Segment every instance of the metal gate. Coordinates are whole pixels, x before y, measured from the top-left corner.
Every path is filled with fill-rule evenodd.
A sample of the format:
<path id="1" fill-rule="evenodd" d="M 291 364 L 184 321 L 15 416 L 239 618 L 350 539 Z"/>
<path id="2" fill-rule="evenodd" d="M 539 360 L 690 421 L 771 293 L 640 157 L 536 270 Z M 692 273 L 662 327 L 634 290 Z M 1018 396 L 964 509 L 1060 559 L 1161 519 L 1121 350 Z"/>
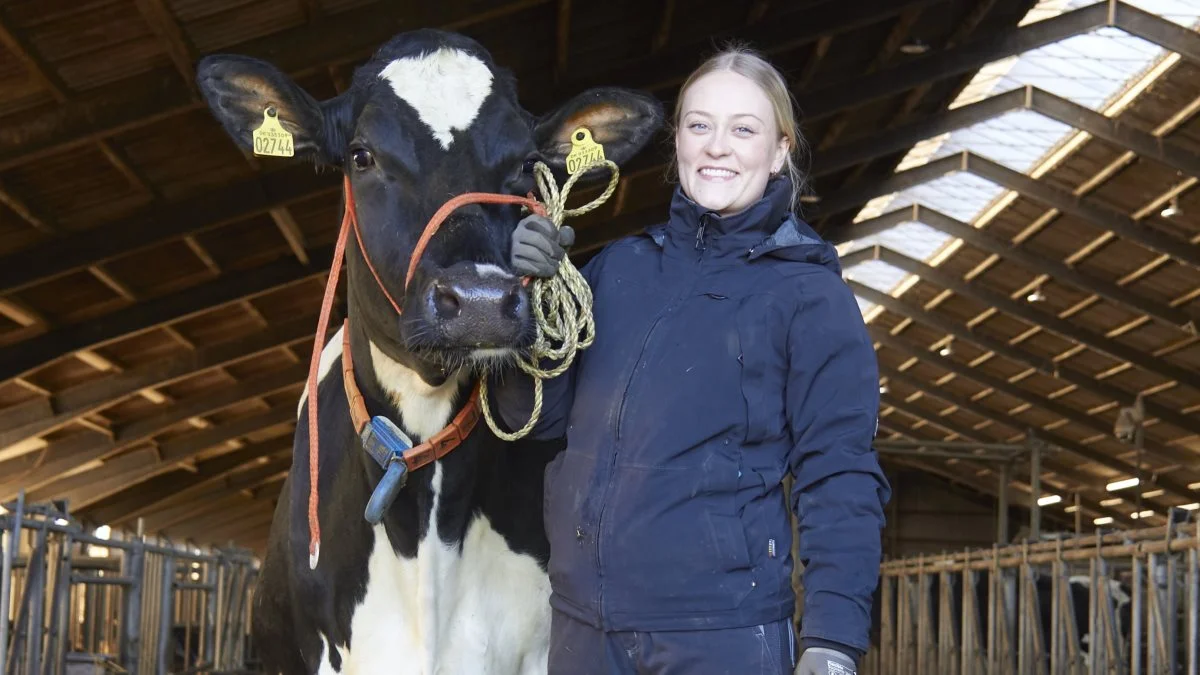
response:
<path id="1" fill-rule="evenodd" d="M 249 552 L 231 549 L 206 550 L 139 537 L 119 539 L 119 532 L 105 538 L 88 533 L 52 504 L 25 505 L 23 498 L 7 505 L 0 517 L 0 559 L 0 675 L 77 675 L 107 673 L 247 673 L 254 659 L 248 637 L 250 600 L 257 577 L 258 563 Z"/>
<path id="2" fill-rule="evenodd" d="M 919 557 L 889 561 L 882 564 L 880 590 L 877 596 L 878 631 L 859 671 L 863 675 L 1065 675 L 1197 673 L 1200 666 L 1200 559 L 1200 530 L 1192 523 L 1081 537 L 1072 536 L 935 557 Z"/>

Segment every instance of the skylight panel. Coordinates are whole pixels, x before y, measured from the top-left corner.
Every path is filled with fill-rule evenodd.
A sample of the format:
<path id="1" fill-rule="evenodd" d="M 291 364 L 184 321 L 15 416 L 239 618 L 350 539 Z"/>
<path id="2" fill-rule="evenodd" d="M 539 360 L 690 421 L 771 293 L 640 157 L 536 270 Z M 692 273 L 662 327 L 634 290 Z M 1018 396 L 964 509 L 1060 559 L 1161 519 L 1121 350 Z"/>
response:
<path id="1" fill-rule="evenodd" d="M 1167 54 L 1157 45 L 1115 28 L 1102 28 L 989 64 L 981 69 L 949 107 L 952 109 L 1030 85 L 1102 113 Z M 1032 111 L 1019 110 L 917 143 L 897 166 L 899 172 L 966 150 L 1025 174 L 1045 170 L 1046 159 L 1077 134 L 1073 128 Z M 968 173 L 955 173 L 900 192 L 871 199 L 854 217 L 857 223 L 915 203 L 935 209 L 964 222 L 973 223 L 1008 193 L 1006 189 Z M 951 237 L 908 221 L 877 235 L 838 246 L 841 256 L 878 243 L 928 263 L 955 241 Z M 912 276 L 878 261 L 868 261 L 846 270 L 847 276 L 897 297 L 912 285 Z M 1189 28 L 1200 24 L 1200 4 L 1192 0 L 1131 0 L 1129 4 Z M 1043 0 L 1022 19 L 1022 26 L 1098 3 L 1094 0 Z M 867 320 L 873 318 L 874 304 L 859 300 Z"/>

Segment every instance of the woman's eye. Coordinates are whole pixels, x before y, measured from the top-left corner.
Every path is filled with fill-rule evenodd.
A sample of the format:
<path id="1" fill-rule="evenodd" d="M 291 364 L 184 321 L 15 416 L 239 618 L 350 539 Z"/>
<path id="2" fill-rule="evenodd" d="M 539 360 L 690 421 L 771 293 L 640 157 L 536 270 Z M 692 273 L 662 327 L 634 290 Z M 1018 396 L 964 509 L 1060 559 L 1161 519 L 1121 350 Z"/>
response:
<path id="1" fill-rule="evenodd" d="M 367 169 L 374 165 L 374 159 L 369 150 L 358 148 L 351 151 L 351 160 L 355 168 L 361 170 Z"/>

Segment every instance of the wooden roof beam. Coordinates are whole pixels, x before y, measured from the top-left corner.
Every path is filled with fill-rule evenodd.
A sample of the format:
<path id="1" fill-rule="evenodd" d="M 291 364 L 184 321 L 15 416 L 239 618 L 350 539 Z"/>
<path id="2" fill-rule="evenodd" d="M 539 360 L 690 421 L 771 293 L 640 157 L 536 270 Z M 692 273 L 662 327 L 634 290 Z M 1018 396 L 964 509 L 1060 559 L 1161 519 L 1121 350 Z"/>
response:
<path id="1" fill-rule="evenodd" d="M 103 466 L 48 485 L 30 494 L 30 498 L 39 500 L 66 499 L 73 511 L 87 508 L 106 498 L 126 490 L 135 489 L 141 484 L 163 474 L 182 469 L 187 464 L 195 461 L 198 455 L 220 444 L 210 443 L 213 437 L 228 435 L 228 429 L 205 436 L 203 431 L 195 434 L 195 438 L 185 437 L 167 442 L 157 449 L 147 449 L 131 452 L 105 462 Z M 291 434 L 283 438 L 275 438 L 234 450 L 244 461 L 245 454 L 269 455 L 291 446 Z M 276 414 L 275 420 L 282 416 Z"/>
<path id="2" fill-rule="evenodd" d="M 1031 85 L 1026 85 L 902 126 L 866 136 L 819 153 L 819 161 L 814 161 L 814 170 L 828 174 L 890 154 L 907 150 L 922 140 L 977 124 L 1017 110 L 1030 110 L 1102 139 L 1145 158 L 1151 159 L 1189 175 L 1200 177 L 1200 158 L 1176 143 L 1107 116 Z"/>
<path id="3" fill-rule="evenodd" d="M 194 521 L 184 521 L 169 530 L 172 536 L 188 537 L 197 541 L 224 545 L 230 541 L 238 543 L 244 538 L 252 536 L 258 538 L 260 533 L 268 530 L 273 519 L 274 508 L 270 500 L 243 498 L 244 504 L 234 505 L 222 511 L 211 514 L 205 518 Z"/>
<path id="4" fill-rule="evenodd" d="M 246 507 L 253 503 L 254 499 L 245 495 L 241 489 L 234 491 L 221 491 L 214 494 L 208 499 L 197 502 L 193 502 L 165 509 L 143 519 L 147 531 L 166 531 L 171 537 L 184 536 L 182 531 L 176 531 L 176 526 L 182 524 L 195 525 L 200 528 L 208 527 L 215 519 L 221 521 L 229 517 L 229 511 Z"/>
<path id="5" fill-rule="evenodd" d="M 722 33 L 706 36 L 700 41 L 678 45 L 673 49 L 647 54 L 613 68 L 603 67 L 589 73 L 583 73 L 546 93 L 555 99 L 591 87 L 619 83 L 623 86 L 647 89 L 661 89 L 680 85 L 697 64 L 697 54 L 726 39 L 733 38 L 758 45 L 768 55 L 796 49 L 817 41 L 832 34 L 843 33 L 887 20 L 909 9 L 939 4 L 945 0 L 859 0 L 852 3 L 827 2 L 790 12 L 786 19 L 775 17 L 762 21 L 750 28 L 733 27 Z"/>
<path id="6" fill-rule="evenodd" d="M 94 464 L 123 450 L 137 445 L 193 416 L 204 414 L 301 384 L 307 372 L 307 366 L 298 364 L 287 369 L 245 380 L 231 387 L 224 387 L 214 393 L 183 401 L 153 417 L 128 424 L 117 430 L 113 439 L 97 434 L 79 434 L 69 439 L 57 442 L 43 450 L 45 460 L 27 472 L 7 471 L 7 463 L 0 464 L 0 501 L 11 498 L 21 489 L 33 490 L 63 478 L 65 473 L 91 469 Z M 295 408 L 288 410 L 274 410 L 214 426 L 203 430 L 185 438 L 211 440 L 210 447 L 247 433 L 295 418 Z M 17 458 L 19 466 L 26 465 Z M 164 448 L 169 441 L 158 447 Z"/>
<path id="7" fill-rule="evenodd" d="M 960 171 L 972 174 L 1088 222 L 1097 227 L 1139 244 L 1154 252 L 1169 256 L 1178 262 L 1200 269 L 1200 250 L 1188 242 L 1148 227 L 1128 216 L 1089 199 L 1074 195 L 1069 191 L 1010 169 L 969 151 L 962 151 L 911 169 L 896 173 L 881 181 L 850 187 L 822 200 L 817 210 L 822 217 L 856 208 L 876 197 L 901 191 Z"/>
<path id="8" fill-rule="evenodd" d="M 977 283 L 969 283 L 957 276 L 880 245 L 876 245 L 842 256 L 843 269 L 848 269 L 862 262 L 873 260 L 879 260 L 916 276 L 923 280 L 939 285 L 961 296 L 970 298 L 1035 326 L 1039 326 L 1066 339 L 1094 350 L 1120 362 L 1127 362 L 1147 372 L 1200 391 L 1200 374 L 1148 354 L 1047 312 L 1038 311 L 1028 304 L 1016 301 L 1004 294 L 990 290 Z"/>
<path id="9" fill-rule="evenodd" d="M 1112 424 L 1106 421 L 1070 407 L 1059 401 L 1036 394 L 1004 379 L 990 375 L 983 371 L 916 345 L 892 335 L 878 326 L 869 326 L 868 329 L 874 341 L 905 356 L 933 364 L 958 376 L 1022 401 L 1097 433 L 1107 435 L 1112 434 Z M 1147 438 L 1145 445 L 1147 453 L 1166 463 L 1180 464 L 1189 467 L 1200 459 L 1196 454 L 1184 448 L 1173 447 Z"/>
<path id="10" fill-rule="evenodd" d="M 1191 335 L 1200 327 L 1200 318 L 1187 309 L 1174 307 L 1139 295 L 1118 284 L 1088 275 L 1057 260 L 1039 255 L 1005 240 L 985 229 L 978 229 L 935 210 L 919 204 L 914 204 L 841 229 L 829 240 L 839 243 L 872 236 L 904 222 L 919 222 L 959 239 L 974 247 L 1020 265 L 1033 272 L 1051 277 L 1055 282 L 1069 284 L 1136 312 L 1144 313 L 1163 324 Z"/>
<path id="11" fill-rule="evenodd" d="M 8 293 L 94 265 L 224 225 L 267 213 L 272 209 L 321 195 L 340 194 L 341 182 L 336 177 L 316 173 L 309 167 L 295 165 L 236 183 L 227 184 L 208 192 L 167 204 L 154 204 L 131 217 L 76 234 L 64 241 L 38 245 L 0 259 L 0 293 Z"/>
<path id="12" fill-rule="evenodd" d="M 1200 63 L 1200 37 L 1188 29 L 1119 1 L 1111 0 L 1107 3 L 1097 3 L 1003 33 L 985 36 L 950 48 L 927 54 L 900 65 L 858 78 L 850 82 L 832 84 L 801 95 L 799 103 L 807 119 L 824 117 L 868 103 L 902 93 L 921 85 L 972 72 L 992 62 L 1041 47 L 1103 27 L 1115 27 L 1176 52 L 1190 61 Z"/>
<path id="13" fill-rule="evenodd" d="M 1059 364 L 1030 354 L 1001 340 L 982 334 L 934 312 L 930 312 L 848 278 L 847 283 L 855 294 L 890 311 L 919 323 L 935 328 L 944 334 L 975 345 L 1046 375 L 1089 391 L 1122 405 L 1130 405 L 1137 396 L 1137 392 L 1128 392 L 1113 385 L 1079 372 L 1063 364 Z M 1147 398 L 1144 402 L 1147 415 L 1172 424 L 1191 433 L 1200 434 L 1200 421 Z"/>
<path id="14" fill-rule="evenodd" d="M 572 10 L 572 0 L 557 0 L 556 7 L 556 43 L 554 79 L 556 83 L 565 79 L 568 71 L 569 61 L 571 16 Z"/>
<path id="15" fill-rule="evenodd" d="M 101 87 L 53 109 L 33 111 L 19 116 L 6 126 L 4 137 L 0 142 L 0 172 L 36 158 L 51 155 L 201 108 L 202 104 L 181 81 L 164 79 L 158 71 Z M 456 3 L 383 3 L 354 9 L 226 48 L 231 51 L 272 61 L 284 72 L 294 77 L 366 56 L 399 31 L 425 25 L 462 30 L 483 21 L 550 2 L 550 0 L 515 0 L 485 13 Z"/>
<path id="16" fill-rule="evenodd" d="M 215 517 L 218 522 L 222 524 L 228 520 L 230 512 L 244 509 L 253 502 L 240 492 L 223 492 L 203 501 L 185 504 L 166 509 L 143 518 L 144 531 L 160 533 L 173 538 L 193 537 L 196 530 L 190 526 L 212 523 Z"/>
<path id="17" fill-rule="evenodd" d="M 905 457 L 903 461 L 914 464 L 923 470 L 931 472 L 949 479 L 960 481 L 994 497 L 998 496 L 999 489 L 996 482 L 977 481 L 960 473 L 916 460 L 911 457 Z M 1097 515 L 1112 517 L 1116 521 L 1120 521 L 1128 525 L 1134 525 L 1135 521 L 1125 514 L 1108 507 L 1101 506 L 1098 502 L 1080 497 L 1080 506 Z M 904 406 L 914 411 L 906 410 L 897 405 L 888 403 L 905 414 L 925 422 L 931 425 L 946 427 L 941 422 L 926 419 L 928 415 L 916 412 L 913 406 Z M 891 430 L 888 425 L 881 423 L 879 428 L 891 431 L 919 442 L 924 439 L 915 434 L 913 430 Z M 1053 472 L 1062 475 L 1062 466 Z M 1043 466 L 1046 458 L 1042 458 Z M 1009 500 L 1011 504 L 1015 500 Z"/>
<path id="18" fill-rule="evenodd" d="M 923 393 L 943 400 L 950 404 L 997 424 L 1016 428 L 1014 421 L 1003 412 L 991 410 L 979 404 L 961 399 L 940 389 L 934 389 L 910 375 L 880 364 L 880 374 L 887 377 L 890 382 L 898 382 Z M 1036 432 L 1040 439 L 1087 460 L 1106 467 L 1124 476 L 1138 476 L 1138 469 L 1122 460 L 1108 455 L 1081 443 L 1073 441 L 1052 431 L 1041 429 Z M 1188 501 L 1194 501 L 1196 494 L 1187 489 L 1185 485 L 1165 476 L 1159 476 L 1154 483 L 1166 492 Z"/>
<path id="19" fill-rule="evenodd" d="M 316 316 L 304 316 L 271 326 L 253 334 L 155 361 L 101 378 L 83 383 L 51 395 L 48 399 L 36 399 L 0 410 L 0 449 L 33 437 L 59 429 L 80 418 L 148 388 L 160 387 L 199 373 L 225 366 L 303 341 L 307 343 L 312 340 L 316 324 Z"/>
<path id="20" fill-rule="evenodd" d="M 179 472 L 162 476 L 135 490 L 126 490 L 122 494 L 87 509 L 73 509 L 76 515 L 97 523 L 120 527 L 134 524 L 138 518 L 171 506 L 191 501 L 202 501 L 208 497 L 211 491 L 234 486 L 245 487 L 244 483 L 257 480 L 289 466 L 291 462 L 291 446 L 264 456 L 262 448 L 255 444 L 199 463 L 195 473 Z"/>
<path id="21" fill-rule="evenodd" d="M 0 382 L 22 375 L 80 350 L 89 349 L 192 316 L 200 314 L 315 277 L 328 268 L 332 258 L 332 246 L 327 246 L 310 252 L 312 265 L 307 267 L 290 258 L 283 258 L 253 269 L 231 273 L 172 294 L 122 309 L 83 323 L 63 326 L 28 340 L 0 349 Z"/>

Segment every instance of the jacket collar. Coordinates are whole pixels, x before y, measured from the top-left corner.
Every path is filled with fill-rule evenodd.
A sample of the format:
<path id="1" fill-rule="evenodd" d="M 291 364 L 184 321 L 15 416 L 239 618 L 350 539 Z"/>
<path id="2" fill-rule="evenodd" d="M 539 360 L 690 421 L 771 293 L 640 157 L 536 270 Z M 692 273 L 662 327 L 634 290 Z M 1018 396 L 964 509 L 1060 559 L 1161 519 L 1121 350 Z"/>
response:
<path id="1" fill-rule="evenodd" d="M 675 188 L 661 244 L 666 250 L 699 254 L 702 250 L 706 258 L 744 257 L 750 248 L 776 229 L 788 215 L 791 187 L 785 179 L 778 177 L 769 181 L 763 197 L 739 213 L 723 216 L 698 204 L 685 194 L 680 185 Z"/>
<path id="2" fill-rule="evenodd" d="M 701 245 L 705 246 L 705 256 L 743 259 L 750 261 L 766 256 L 824 266 L 840 276 L 841 268 L 836 248 L 824 240 L 806 223 L 790 211 L 791 185 L 785 177 L 776 177 L 769 181 L 763 198 L 737 214 L 722 216 L 701 206 L 685 195 L 679 185 L 675 188 L 667 222 L 647 229 L 646 233 L 663 249 L 699 255 Z M 705 225 L 701 242 L 701 220 Z"/>

